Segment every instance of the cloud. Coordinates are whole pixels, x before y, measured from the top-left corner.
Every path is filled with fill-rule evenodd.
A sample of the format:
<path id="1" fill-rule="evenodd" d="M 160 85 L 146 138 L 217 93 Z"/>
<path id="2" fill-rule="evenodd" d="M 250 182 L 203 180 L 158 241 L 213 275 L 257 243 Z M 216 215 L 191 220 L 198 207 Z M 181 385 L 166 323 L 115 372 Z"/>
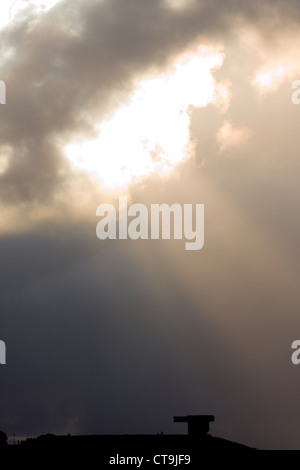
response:
<path id="1" fill-rule="evenodd" d="M 177 55 L 191 48 L 198 42 L 219 44 L 234 29 L 259 17 L 261 7 L 247 6 L 244 2 L 237 10 L 235 2 L 228 2 L 225 8 L 216 1 L 204 4 L 200 2 L 190 3 L 178 13 L 157 0 L 152 2 L 129 0 L 125 3 L 117 0 L 88 3 L 78 0 L 75 5 L 65 1 L 58 2 L 49 12 L 40 13 L 34 8 L 26 8 L 17 22 L 10 23 L 3 31 L 2 52 L 5 58 L 1 74 L 7 85 L 7 105 L 0 115 L 1 126 L 0 137 L 8 164 L 5 173 L 1 174 L 0 199 L 9 204 L 53 202 L 53 195 L 64 188 L 74 176 L 64 153 L 64 145 L 81 137 L 89 141 L 97 135 L 95 124 L 112 117 L 115 111 L 126 103 L 140 80 L 157 71 L 166 72 Z"/>
<path id="2" fill-rule="evenodd" d="M 251 130 L 245 126 L 237 128 L 233 126 L 232 122 L 225 120 L 222 125 L 218 131 L 216 136 L 219 147 L 219 151 L 222 153 L 228 149 L 242 146 L 249 138 L 251 135 Z"/>

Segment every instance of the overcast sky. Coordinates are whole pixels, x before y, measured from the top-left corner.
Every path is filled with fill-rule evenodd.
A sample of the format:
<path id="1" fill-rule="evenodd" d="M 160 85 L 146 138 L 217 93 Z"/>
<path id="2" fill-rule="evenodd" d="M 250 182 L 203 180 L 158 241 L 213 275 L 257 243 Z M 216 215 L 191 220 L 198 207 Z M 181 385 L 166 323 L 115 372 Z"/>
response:
<path id="1" fill-rule="evenodd" d="M 0 339 L 6 342 L 7 364 L 0 367 L 1 398 L 0 426 L 8 435 L 33 436 L 50 432 L 58 434 L 185 432 L 185 426 L 172 424 L 174 414 L 214 414 L 216 418 L 210 433 L 260 448 L 300 448 L 300 369 L 291 362 L 291 342 L 300 338 L 299 306 L 300 242 L 299 128 L 300 106 L 292 104 L 292 82 L 300 78 L 299 39 L 300 6 L 297 1 L 103 0 L 2 1 L 0 8 L 1 79 L 6 83 L 6 104 L 0 104 Z M 127 195 L 130 203 L 205 204 L 205 244 L 201 251 L 185 251 L 183 240 L 99 240 L 96 235 L 96 208 L 102 203 L 117 203 L 119 195 Z"/>

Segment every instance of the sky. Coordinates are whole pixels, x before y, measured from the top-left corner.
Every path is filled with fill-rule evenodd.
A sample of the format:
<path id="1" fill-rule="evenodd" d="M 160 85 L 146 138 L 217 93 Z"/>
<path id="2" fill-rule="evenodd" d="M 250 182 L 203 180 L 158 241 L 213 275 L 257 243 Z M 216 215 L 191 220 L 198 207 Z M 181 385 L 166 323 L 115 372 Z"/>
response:
<path id="1" fill-rule="evenodd" d="M 300 79 L 299 39 L 300 5 L 292 0 L 255 1 L 147 0 L 86 0 L 2 1 L 0 8 L 0 79 L 6 84 L 6 104 L 0 104 L 0 339 L 6 343 L 7 363 L 0 366 L 1 399 L 0 428 L 10 436 L 35 436 L 48 433 L 62 434 L 186 432 L 185 425 L 173 424 L 173 415 L 215 414 L 211 434 L 245 444 L 266 449 L 300 449 L 300 369 L 291 362 L 291 343 L 300 338 L 299 305 L 300 248 L 299 122 L 300 107 L 292 103 L 293 81 Z M 129 204 L 205 204 L 205 241 L 202 250 L 186 251 L 183 240 L 99 240 L 96 235 L 98 205 L 108 203 L 117 205 L 119 196 L 127 196 Z"/>

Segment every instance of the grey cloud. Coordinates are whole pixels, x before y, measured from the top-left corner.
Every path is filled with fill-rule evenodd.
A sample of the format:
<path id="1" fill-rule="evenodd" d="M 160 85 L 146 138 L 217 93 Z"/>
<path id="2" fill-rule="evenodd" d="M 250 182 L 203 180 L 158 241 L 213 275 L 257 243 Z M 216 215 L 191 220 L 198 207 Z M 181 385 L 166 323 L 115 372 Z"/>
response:
<path id="1" fill-rule="evenodd" d="M 13 203 L 31 201 L 47 201 L 57 189 L 62 189 L 68 180 L 69 170 L 60 143 L 67 142 L 80 135 L 88 138 L 95 135 L 94 123 L 110 115 L 127 99 L 137 80 L 153 68 L 164 69 L 172 57 L 195 41 L 199 36 L 205 41 L 224 40 L 241 22 L 248 23 L 264 20 L 266 13 L 264 8 L 255 2 L 196 2 L 179 13 L 166 7 L 163 1 L 127 0 L 93 1 L 87 2 L 78 0 L 74 2 L 63 1 L 47 13 L 36 18 L 34 11 L 29 8 L 24 18 L 6 28 L 2 45 L 3 52 L 10 50 L 12 54 L 5 60 L 1 71 L 3 80 L 7 82 L 7 104 L 0 114 L 1 125 L 0 136 L 2 146 L 10 146 L 12 154 L 9 158 L 9 168 L 1 177 L 1 200 Z"/>

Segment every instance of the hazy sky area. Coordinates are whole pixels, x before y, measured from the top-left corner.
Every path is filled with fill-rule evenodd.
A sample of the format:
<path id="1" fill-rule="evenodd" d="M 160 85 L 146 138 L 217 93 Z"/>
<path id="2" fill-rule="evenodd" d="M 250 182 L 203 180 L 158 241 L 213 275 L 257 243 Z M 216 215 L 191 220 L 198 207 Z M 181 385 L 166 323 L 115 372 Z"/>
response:
<path id="1" fill-rule="evenodd" d="M 300 367 L 291 363 L 291 341 L 300 338 L 299 305 L 300 241 L 300 106 L 292 104 L 292 83 L 300 77 L 300 6 L 298 1 L 170 0 L 97 0 L 0 1 L 0 79 L 6 83 L 6 104 L 0 104 L 0 339 L 6 342 L 8 364 L 0 366 L 0 429 L 13 436 L 35 436 L 49 432 L 59 434 L 186 432 L 186 426 L 172 423 L 174 414 L 215 414 L 211 434 L 261 448 L 300 449 Z M 185 251 L 184 240 L 99 240 L 96 235 L 96 208 L 102 203 L 117 204 L 119 195 L 127 195 L 129 203 L 205 204 L 205 242 L 202 251 Z"/>

